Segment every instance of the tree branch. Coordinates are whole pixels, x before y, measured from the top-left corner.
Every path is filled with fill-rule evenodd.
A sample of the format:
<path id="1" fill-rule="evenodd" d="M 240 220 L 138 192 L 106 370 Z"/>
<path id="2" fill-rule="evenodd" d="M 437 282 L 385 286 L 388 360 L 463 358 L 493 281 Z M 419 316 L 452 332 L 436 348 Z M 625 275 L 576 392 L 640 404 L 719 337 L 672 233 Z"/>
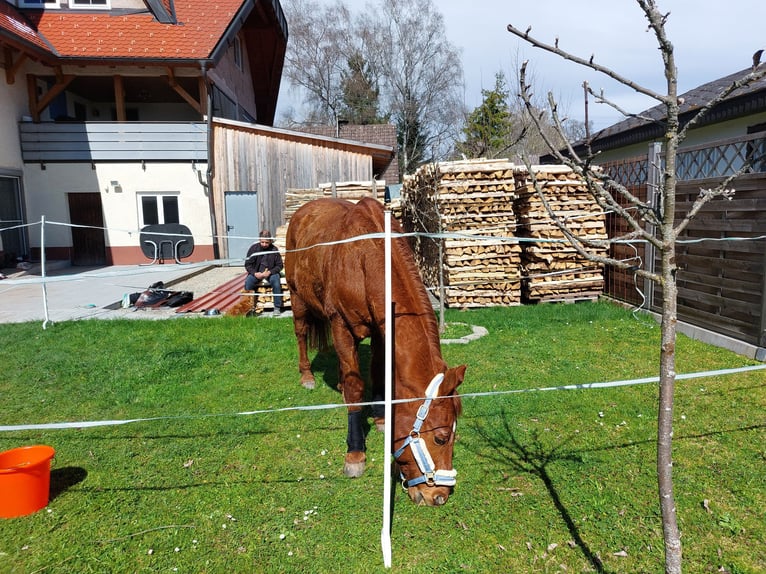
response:
<path id="1" fill-rule="evenodd" d="M 665 102 L 667 97 L 661 94 L 643 86 L 625 77 L 606 67 L 596 63 L 593 56 L 586 60 L 561 49 L 558 46 L 558 39 L 554 45 L 549 45 L 529 35 L 531 27 L 523 32 L 512 25 L 508 24 L 507 29 L 509 32 L 526 41 L 534 46 L 573 62 L 601 73 L 634 90 L 660 102 Z"/>

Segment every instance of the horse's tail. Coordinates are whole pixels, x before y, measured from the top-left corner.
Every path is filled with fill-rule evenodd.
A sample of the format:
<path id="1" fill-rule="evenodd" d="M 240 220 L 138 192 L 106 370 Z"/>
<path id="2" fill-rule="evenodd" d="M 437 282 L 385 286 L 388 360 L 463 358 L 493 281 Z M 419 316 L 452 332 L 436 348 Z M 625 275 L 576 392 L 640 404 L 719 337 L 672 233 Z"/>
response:
<path id="1" fill-rule="evenodd" d="M 329 322 L 313 317 L 308 320 L 307 341 L 308 346 L 319 351 L 328 351 L 332 346 L 330 327 Z"/>

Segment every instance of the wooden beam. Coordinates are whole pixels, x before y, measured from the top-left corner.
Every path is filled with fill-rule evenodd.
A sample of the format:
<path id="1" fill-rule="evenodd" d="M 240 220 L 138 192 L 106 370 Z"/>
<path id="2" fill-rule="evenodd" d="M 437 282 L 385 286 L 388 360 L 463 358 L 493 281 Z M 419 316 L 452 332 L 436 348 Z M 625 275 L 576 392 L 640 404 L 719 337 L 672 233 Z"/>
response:
<path id="1" fill-rule="evenodd" d="M 22 65 L 24 64 L 28 57 L 25 53 L 21 52 L 18 59 L 14 64 L 13 59 L 13 50 L 9 47 L 5 47 L 5 58 L 6 82 L 10 85 L 15 83 L 15 78 Z"/>
<path id="2" fill-rule="evenodd" d="M 208 85 L 206 81 L 204 76 L 200 76 L 198 80 L 200 101 L 200 115 L 204 117 L 207 113 L 208 93 Z"/>
<path id="3" fill-rule="evenodd" d="M 115 75 L 113 79 L 116 113 L 116 118 L 118 122 L 123 122 L 127 121 L 125 101 L 125 95 L 123 82 L 123 78 L 119 75 Z"/>
<path id="4" fill-rule="evenodd" d="M 181 86 L 177 82 L 172 68 L 167 68 L 168 76 L 168 82 L 171 88 L 175 91 L 201 115 L 205 114 L 205 107 L 202 102 L 196 100 Z"/>
<path id="5" fill-rule="evenodd" d="M 40 119 L 40 115 L 38 109 L 37 86 L 37 77 L 33 74 L 28 74 L 27 77 L 28 105 L 33 122 L 39 123 Z"/>
<path id="6" fill-rule="evenodd" d="M 37 100 L 37 89 L 36 76 L 32 76 L 28 76 L 28 88 L 30 100 L 30 109 L 34 122 L 40 122 L 40 115 L 56 97 L 62 93 L 75 78 L 75 75 L 67 75 L 63 74 L 60 67 L 55 69 L 56 75 L 56 83 L 45 93 L 41 99 Z M 30 77 L 32 78 L 30 85 Z"/>

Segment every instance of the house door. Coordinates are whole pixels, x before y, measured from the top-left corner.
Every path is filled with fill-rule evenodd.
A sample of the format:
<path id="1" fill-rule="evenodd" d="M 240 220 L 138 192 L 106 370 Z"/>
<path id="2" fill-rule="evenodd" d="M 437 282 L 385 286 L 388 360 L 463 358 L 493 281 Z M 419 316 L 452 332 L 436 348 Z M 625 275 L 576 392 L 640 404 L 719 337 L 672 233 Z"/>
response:
<path id="1" fill-rule="evenodd" d="M 72 265 L 91 266 L 107 265 L 104 223 L 100 193 L 68 193 L 70 220 L 73 225 L 81 225 L 86 227 L 72 227 Z"/>
<path id="2" fill-rule="evenodd" d="M 227 253 L 229 259 L 244 259 L 248 249 L 257 239 L 259 231 L 259 213 L 257 197 L 257 192 L 224 192 L 226 217 Z"/>
<path id="3" fill-rule="evenodd" d="M 9 267 L 15 267 L 17 257 L 24 257 L 28 255 L 26 229 L 23 225 L 24 224 L 22 201 L 19 178 L 10 176 L 0 176 L 0 230 L 0 268 Z"/>

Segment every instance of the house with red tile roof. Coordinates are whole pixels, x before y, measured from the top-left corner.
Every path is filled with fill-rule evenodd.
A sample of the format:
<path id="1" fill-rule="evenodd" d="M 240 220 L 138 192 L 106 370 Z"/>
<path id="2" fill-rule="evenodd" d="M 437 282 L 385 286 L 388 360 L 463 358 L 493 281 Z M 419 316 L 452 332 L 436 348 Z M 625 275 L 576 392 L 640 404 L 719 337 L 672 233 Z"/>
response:
<path id="1" fill-rule="evenodd" d="M 39 260 L 42 254 L 41 227 L 45 226 L 45 257 L 88 266 L 145 263 L 153 244 L 147 244 L 141 231 L 149 226 L 182 225 L 194 239 L 192 252 L 182 251 L 189 262 L 243 255 L 226 251 L 231 218 L 247 213 L 246 225 L 238 224 L 237 233 L 256 237 L 260 228 L 280 225 L 287 187 L 310 187 L 330 176 L 339 180 L 370 179 L 385 168 L 395 155 L 394 148 L 272 129 L 289 31 L 279 0 L 0 0 L 0 230 L 0 267 L 20 257 Z M 234 130 L 243 149 L 257 149 L 258 163 L 237 161 L 241 154 L 221 154 L 215 136 Z M 173 263 L 177 254 L 173 239 L 154 253 Z M 217 156 L 227 163 L 217 166 Z"/>

